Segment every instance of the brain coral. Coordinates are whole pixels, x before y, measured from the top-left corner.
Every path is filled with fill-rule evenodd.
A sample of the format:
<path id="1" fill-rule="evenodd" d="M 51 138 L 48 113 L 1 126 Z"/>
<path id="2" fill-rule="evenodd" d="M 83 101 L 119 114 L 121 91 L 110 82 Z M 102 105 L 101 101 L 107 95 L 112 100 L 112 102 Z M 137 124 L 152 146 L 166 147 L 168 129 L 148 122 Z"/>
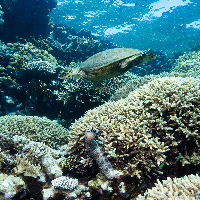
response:
<path id="1" fill-rule="evenodd" d="M 151 189 L 147 190 L 143 196 L 141 195 L 138 196 L 137 200 L 142 200 L 146 199 L 150 200 L 161 199 L 165 200 L 170 199 L 199 199 L 200 193 L 200 179 L 199 175 L 189 175 L 181 178 L 176 178 L 172 179 L 168 177 L 167 180 L 165 180 L 161 183 L 158 179 L 158 183 L 157 181 L 156 186 Z"/>
<path id="2" fill-rule="evenodd" d="M 97 108 L 87 111 L 85 115 L 71 125 L 72 141 L 65 146 L 68 152 L 69 156 L 66 161 L 66 166 L 77 172 L 83 173 L 92 166 L 91 158 L 88 155 L 84 142 L 85 132 L 93 126 L 99 130 L 95 137 L 99 144 L 104 150 L 114 169 L 123 170 L 124 174 L 127 174 L 133 177 L 136 174 L 139 179 L 141 174 L 148 173 L 151 169 L 159 166 L 166 158 L 166 153 L 171 147 L 176 148 L 181 152 L 183 156 L 187 155 L 191 162 L 198 164 L 199 150 L 200 110 L 200 83 L 198 79 L 192 78 L 171 77 L 157 78 L 151 82 L 130 93 L 128 97 L 114 102 L 109 102 Z M 187 147 L 192 144 L 188 152 Z"/>

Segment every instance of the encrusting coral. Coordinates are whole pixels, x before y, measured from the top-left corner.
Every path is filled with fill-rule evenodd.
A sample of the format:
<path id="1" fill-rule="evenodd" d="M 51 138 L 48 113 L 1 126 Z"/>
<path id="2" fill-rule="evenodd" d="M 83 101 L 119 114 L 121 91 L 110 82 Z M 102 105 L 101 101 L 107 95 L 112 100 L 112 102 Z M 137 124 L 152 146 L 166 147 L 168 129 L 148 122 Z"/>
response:
<path id="1" fill-rule="evenodd" d="M 194 175 L 191 175 L 185 176 L 181 178 L 174 178 L 172 179 L 169 177 L 161 182 L 158 180 L 154 187 L 150 189 L 147 190 L 144 194 L 145 195 L 140 195 L 135 199 L 138 200 L 145 200 L 143 199 L 152 200 L 159 200 L 178 199 L 182 200 L 191 199 L 199 199 L 200 195 L 200 178 L 198 174 Z"/>
<path id="2" fill-rule="evenodd" d="M 84 144 L 85 132 L 92 127 L 99 129 L 95 139 L 99 141 L 99 145 L 105 150 L 105 154 L 108 158 L 113 168 L 117 170 L 123 170 L 123 173 L 133 177 L 137 176 L 138 178 L 151 177 L 152 169 L 158 168 L 163 162 L 169 164 L 166 160 L 167 152 L 175 148 L 177 152 L 182 153 L 182 157 L 187 156 L 190 163 L 199 164 L 198 158 L 200 153 L 198 147 L 199 143 L 200 117 L 199 89 L 200 85 L 199 79 L 191 78 L 169 77 L 165 77 L 156 79 L 129 94 L 127 98 L 114 102 L 109 102 L 92 110 L 87 111 L 85 115 L 70 126 L 72 140 L 65 146 L 69 156 L 66 160 L 66 165 L 76 173 L 85 173 L 91 168 L 92 164 Z M 168 161 L 172 160 L 176 161 L 177 153 L 170 157 L 169 155 Z M 197 159 L 192 159 L 195 155 Z M 191 144 L 193 145 L 191 149 Z"/>

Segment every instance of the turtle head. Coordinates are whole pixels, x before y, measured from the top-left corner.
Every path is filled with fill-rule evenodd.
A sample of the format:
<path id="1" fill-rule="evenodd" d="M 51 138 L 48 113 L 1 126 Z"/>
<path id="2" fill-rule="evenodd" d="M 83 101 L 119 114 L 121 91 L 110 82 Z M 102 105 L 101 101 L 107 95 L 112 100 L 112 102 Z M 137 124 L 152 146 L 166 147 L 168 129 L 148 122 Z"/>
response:
<path id="1" fill-rule="evenodd" d="M 79 74 L 80 68 L 76 67 L 75 68 L 67 67 L 59 74 L 59 78 L 62 79 L 69 79 L 73 78 L 77 79 L 81 77 L 83 75 Z"/>
<path id="2" fill-rule="evenodd" d="M 150 54 L 146 53 L 142 53 L 138 60 L 138 65 L 141 65 L 149 61 L 153 60 L 156 56 L 156 54 L 148 53 Z"/>

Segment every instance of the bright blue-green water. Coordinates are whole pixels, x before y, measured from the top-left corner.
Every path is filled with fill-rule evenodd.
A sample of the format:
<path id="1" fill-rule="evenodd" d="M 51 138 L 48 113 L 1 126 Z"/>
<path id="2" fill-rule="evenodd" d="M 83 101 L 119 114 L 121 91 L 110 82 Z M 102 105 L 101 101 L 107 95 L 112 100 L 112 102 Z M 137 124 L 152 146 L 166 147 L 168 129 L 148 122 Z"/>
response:
<path id="1" fill-rule="evenodd" d="M 191 49 L 196 48 L 200 45 L 200 0 L 128 0 L 123 1 L 121 0 L 84 0 L 70 1 L 58 0 L 58 4 L 51 14 L 51 20 L 56 23 L 63 24 L 73 27 L 78 30 L 85 28 L 91 31 L 95 35 L 101 36 L 110 40 L 119 46 L 137 48 L 143 50 L 150 49 L 162 51 L 171 56 L 176 53 L 183 52 L 189 52 Z"/>

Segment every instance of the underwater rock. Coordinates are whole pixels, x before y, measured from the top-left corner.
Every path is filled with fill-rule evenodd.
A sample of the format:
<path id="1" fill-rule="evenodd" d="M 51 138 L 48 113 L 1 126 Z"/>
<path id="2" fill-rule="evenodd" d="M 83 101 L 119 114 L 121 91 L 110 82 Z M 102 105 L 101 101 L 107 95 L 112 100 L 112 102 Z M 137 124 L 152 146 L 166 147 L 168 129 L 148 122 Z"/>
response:
<path id="1" fill-rule="evenodd" d="M 48 37 L 50 30 L 50 28 L 48 24 L 49 23 L 50 15 L 49 17 L 50 12 L 56 5 L 56 1 L 54 0 L 39 0 L 41 1 L 33 0 L 34 1 L 28 0 L 13 0 L 9 1 L 5 0 L 0 0 L 0 4 L 4 13 L 4 21 L 2 30 L 0 30 L 0 40 L 4 41 L 5 42 L 12 42 L 16 41 L 16 37 L 28 38 L 31 36 L 38 38 L 40 36 L 44 37 Z"/>

